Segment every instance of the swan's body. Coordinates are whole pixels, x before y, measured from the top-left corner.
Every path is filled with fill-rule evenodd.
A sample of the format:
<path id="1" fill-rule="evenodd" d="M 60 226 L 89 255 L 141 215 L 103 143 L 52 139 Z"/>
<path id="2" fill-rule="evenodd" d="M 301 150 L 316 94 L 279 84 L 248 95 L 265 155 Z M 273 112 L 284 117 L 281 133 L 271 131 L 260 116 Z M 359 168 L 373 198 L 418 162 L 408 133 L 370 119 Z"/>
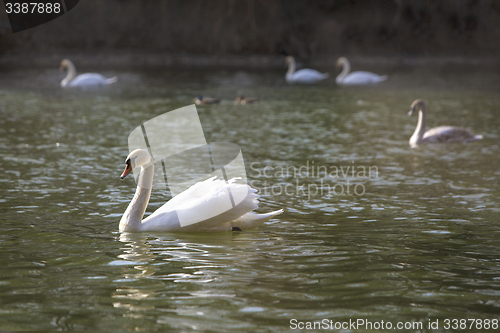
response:
<path id="1" fill-rule="evenodd" d="M 61 71 L 67 68 L 68 72 L 67 76 L 61 81 L 61 87 L 95 87 L 107 85 L 113 83 L 117 81 L 117 77 L 107 78 L 100 74 L 94 73 L 89 73 L 83 74 L 76 76 L 76 69 L 73 63 L 69 59 L 64 59 L 61 63 L 59 71 Z"/>
<path id="2" fill-rule="evenodd" d="M 417 111 L 419 112 L 417 126 L 409 141 L 410 146 L 414 147 L 422 144 L 433 143 L 468 142 L 482 139 L 483 135 L 476 135 L 467 129 L 459 127 L 447 126 L 439 126 L 426 131 L 426 125 L 427 109 L 425 101 L 418 99 L 412 103 L 411 108 L 408 114 L 410 116 Z"/>
<path id="3" fill-rule="evenodd" d="M 245 105 L 252 104 L 258 104 L 259 100 L 255 98 L 246 98 L 242 96 L 238 96 L 235 100 L 235 104 Z"/>
<path id="4" fill-rule="evenodd" d="M 217 104 L 221 101 L 218 99 L 209 97 L 197 96 L 194 100 L 195 104 L 197 105 L 216 104 Z"/>
<path id="5" fill-rule="evenodd" d="M 314 83 L 328 78 L 330 74 L 326 73 L 322 73 L 316 70 L 310 69 L 302 69 L 295 71 L 296 67 L 295 59 L 291 56 L 287 56 L 285 61 L 288 66 L 288 70 L 286 74 L 286 81 L 289 83 Z"/>
<path id="6" fill-rule="evenodd" d="M 349 73 L 350 71 L 350 63 L 346 58 L 342 57 L 337 60 L 337 66 L 341 66 L 342 70 L 340 74 L 336 77 L 336 83 L 340 85 L 365 85 L 378 83 L 386 80 L 388 76 L 384 75 L 381 76 L 374 73 L 363 71 L 357 71 Z"/>
<path id="7" fill-rule="evenodd" d="M 213 178 L 197 183 L 185 191 L 174 197 L 149 216 L 142 220 L 150 198 L 154 172 L 153 159 L 147 151 L 142 149 L 137 149 L 130 153 L 126 161 L 126 168 L 121 177 L 122 179 L 136 167 L 141 166 L 141 171 L 135 195 L 121 218 L 119 230 L 125 232 L 157 231 L 208 232 L 240 230 L 254 228 L 276 215 L 281 214 L 283 209 L 265 214 L 258 214 L 251 212 L 258 207 L 256 190 L 245 184 L 237 184 L 232 181 L 227 182 Z M 243 194 L 244 199 L 235 206 L 215 216 L 211 213 L 214 209 L 224 205 L 225 195 L 229 192 L 234 195 Z M 201 222 L 186 225 L 185 219 L 182 227 L 179 216 L 187 216 Z"/>

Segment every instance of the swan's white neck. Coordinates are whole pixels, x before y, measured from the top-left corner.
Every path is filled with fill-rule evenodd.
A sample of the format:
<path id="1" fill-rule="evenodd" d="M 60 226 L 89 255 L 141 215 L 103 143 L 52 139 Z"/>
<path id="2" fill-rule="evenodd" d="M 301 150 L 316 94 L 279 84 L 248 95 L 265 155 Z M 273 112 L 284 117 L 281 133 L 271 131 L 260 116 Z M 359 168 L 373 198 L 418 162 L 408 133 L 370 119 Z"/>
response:
<path id="1" fill-rule="evenodd" d="M 67 67 L 68 71 L 67 75 L 61 82 L 61 86 L 64 87 L 68 85 L 70 81 L 72 81 L 76 76 L 76 69 L 72 62 L 67 62 Z"/>
<path id="2" fill-rule="evenodd" d="M 346 75 L 350 72 L 350 64 L 348 60 L 346 59 L 341 63 L 342 65 L 342 70 L 340 74 L 336 77 L 336 82 L 338 83 L 343 80 Z"/>
<path id="3" fill-rule="evenodd" d="M 417 145 L 421 143 L 425 132 L 426 130 L 426 117 L 427 113 L 426 106 L 422 104 L 419 109 L 417 126 L 413 134 L 410 139 L 410 145 L 413 146 Z"/>
<path id="4" fill-rule="evenodd" d="M 288 65 L 288 72 L 287 70 L 286 78 L 288 79 L 292 76 L 295 71 L 296 66 L 295 61 L 294 59 L 290 59 Z"/>
<path id="5" fill-rule="evenodd" d="M 141 170 L 137 187 L 134 197 L 127 208 L 120 221 L 119 230 L 123 232 L 133 232 L 140 231 L 142 224 L 142 219 L 146 210 L 150 198 L 154 173 L 154 166 L 151 162 L 147 167 L 141 167 Z"/>

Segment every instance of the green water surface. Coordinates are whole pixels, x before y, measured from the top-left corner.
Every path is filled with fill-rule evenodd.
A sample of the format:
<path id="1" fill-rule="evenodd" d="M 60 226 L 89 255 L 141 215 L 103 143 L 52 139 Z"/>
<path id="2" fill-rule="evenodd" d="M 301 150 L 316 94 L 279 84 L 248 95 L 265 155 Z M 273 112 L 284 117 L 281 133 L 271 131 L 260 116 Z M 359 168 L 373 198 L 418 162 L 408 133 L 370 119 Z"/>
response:
<path id="1" fill-rule="evenodd" d="M 57 68 L 1 69 L 0 84 L 0 330 L 100 330 L 110 332 L 136 331 L 291 332 L 292 322 L 368 320 L 374 322 L 422 322 L 421 332 L 448 331 L 445 319 L 500 320 L 500 148 L 500 78 L 498 68 L 453 66 L 440 68 L 398 66 L 386 71 L 391 78 L 380 86 L 340 88 L 331 80 L 314 86 L 286 85 L 283 70 L 216 69 L 204 70 L 165 69 L 101 70 L 106 76 L 118 75 L 119 82 L 101 91 L 69 91 L 60 89 Z M 158 115 L 190 104 L 197 94 L 223 99 L 221 104 L 197 107 L 208 142 L 234 142 L 242 148 L 249 180 L 261 193 L 260 213 L 283 208 L 286 212 L 254 230 L 220 234 L 118 233 L 118 222 L 135 190 L 133 179 L 119 180 L 128 151 L 127 137 L 136 126 Z M 476 143 L 426 146 L 411 150 L 408 142 L 418 119 L 406 117 L 411 103 L 421 97 L 429 103 L 429 126 L 447 125 L 464 126 L 485 137 Z M 167 191 L 154 191 L 148 211 L 152 212 L 171 197 Z M 235 106 L 233 101 L 238 94 L 261 99 L 259 105 Z M 439 320 L 439 329 L 430 330 L 427 324 Z M 344 327 L 343 332 L 353 332 L 352 327 Z"/>

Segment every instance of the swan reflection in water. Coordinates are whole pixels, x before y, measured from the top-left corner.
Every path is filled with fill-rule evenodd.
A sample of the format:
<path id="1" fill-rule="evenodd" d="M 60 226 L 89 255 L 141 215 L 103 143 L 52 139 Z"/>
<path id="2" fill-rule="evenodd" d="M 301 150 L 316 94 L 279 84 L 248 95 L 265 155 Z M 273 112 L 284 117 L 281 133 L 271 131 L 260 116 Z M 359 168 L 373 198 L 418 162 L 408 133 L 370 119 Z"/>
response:
<path id="1" fill-rule="evenodd" d="M 172 312 L 185 314 L 192 311 L 201 311 L 197 306 L 193 307 L 186 304 L 203 304 L 208 299 L 233 299 L 236 295 L 227 293 L 226 285 L 234 283 L 250 283 L 259 274 L 249 274 L 245 267 L 253 266 L 257 260 L 262 259 L 260 253 L 255 247 L 255 240 L 262 240 L 262 232 L 239 232 L 237 233 L 212 233 L 209 238 L 206 234 L 170 234 L 156 235 L 140 233 L 121 233 L 117 239 L 123 243 L 122 252 L 110 265 L 123 266 L 123 278 L 115 281 L 119 286 L 111 297 L 117 301 L 112 304 L 116 308 L 128 309 L 132 317 L 143 316 L 142 311 L 159 308 Z M 274 238 L 271 234 L 265 234 L 264 238 Z M 186 300 L 180 303 L 179 299 Z"/>
<path id="2" fill-rule="evenodd" d="M 135 304 L 131 302 L 142 300 L 151 297 L 155 294 L 157 288 L 153 286 L 146 286 L 134 287 L 133 282 L 137 281 L 142 278 L 148 278 L 154 276 L 156 268 L 153 264 L 156 256 L 151 250 L 151 246 L 148 242 L 148 237 L 140 234 L 131 234 L 121 233 L 118 240 L 127 244 L 121 249 L 125 252 L 117 256 L 119 259 L 110 263 L 110 265 L 123 266 L 123 278 L 115 282 L 123 283 L 123 286 L 117 288 L 111 297 L 118 301 L 112 303 L 115 308 L 122 308 L 137 312 L 154 309 L 155 305 Z M 133 285 L 127 286 L 131 281 Z"/>

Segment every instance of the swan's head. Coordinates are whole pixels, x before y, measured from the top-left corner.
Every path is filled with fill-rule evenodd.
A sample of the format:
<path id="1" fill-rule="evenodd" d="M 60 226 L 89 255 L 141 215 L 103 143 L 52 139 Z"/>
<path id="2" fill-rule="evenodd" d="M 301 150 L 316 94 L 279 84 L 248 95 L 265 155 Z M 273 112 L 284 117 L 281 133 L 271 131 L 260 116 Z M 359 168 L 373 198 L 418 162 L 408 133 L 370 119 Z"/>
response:
<path id="1" fill-rule="evenodd" d="M 342 57 L 338 58 L 338 59 L 336 63 L 336 67 L 339 68 L 345 65 L 345 64 L 349 64 L 349 62 L 346 57 Z"/>
<path id="2" fill-rule="evenodd" d="M 71 62 L 69 59 L 65 59 L 61 61 L 59 71 L 62 71 L 70 66 Z"/>
<path id="3" fill-rule="evenodd" d="M 137 149 L 133 151 L 127 156 L 127 157 L 125 162 L 126 166 L 124 171 L 121 176 L 121 179 L 125 178 L 134 168 L 142 166 L 146 166 L 150 165 L 153 161 L 151 155 L 146 150 L 142 149 Z"/>
<path id="4" fill-rule="evenodd" d="M 287 56 L 285 59 L 285 63 L 287 66 L 291 66 L 290 65 L 295 63 L 295 60 L 293 56 Z"/>
<path id="5" fill-rule="evenodd" d="M 415 112 L 417 112 L 422 109 L 426 107 L 426 105 L 425 101 L 421 99 L 416 99 L 411 105 L 409 113 L 408 111 L 408 116 L 410 116 Z"/>

